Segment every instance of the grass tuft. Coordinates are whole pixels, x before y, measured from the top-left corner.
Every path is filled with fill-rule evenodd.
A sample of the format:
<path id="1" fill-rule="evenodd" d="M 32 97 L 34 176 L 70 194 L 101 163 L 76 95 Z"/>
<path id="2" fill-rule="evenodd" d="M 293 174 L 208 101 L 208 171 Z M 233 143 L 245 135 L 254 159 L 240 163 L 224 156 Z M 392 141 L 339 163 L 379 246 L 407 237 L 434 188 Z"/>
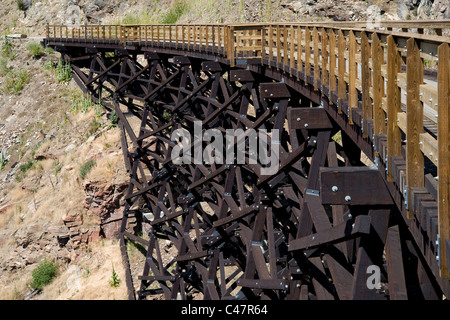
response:
<path id="1" fill-rule="evenodd" d="M 161 23 L 166 24 L 173 24 L 177 22 L 181 17 L 184 13 L 186 13 L 189 7 L 188 6 L 187 2 L 183 0 L 177 0 L 174 5 L 162 18 Z"/>
<path id="2" fill-rule="evenodd" d="M 79 175 L 81 179 L 85 179 L 89 173 L 94 167 L 96 164 L 95 160 L 93 159 L 89 159 L 88 161 L 84 163 L 80 166 Z"/>

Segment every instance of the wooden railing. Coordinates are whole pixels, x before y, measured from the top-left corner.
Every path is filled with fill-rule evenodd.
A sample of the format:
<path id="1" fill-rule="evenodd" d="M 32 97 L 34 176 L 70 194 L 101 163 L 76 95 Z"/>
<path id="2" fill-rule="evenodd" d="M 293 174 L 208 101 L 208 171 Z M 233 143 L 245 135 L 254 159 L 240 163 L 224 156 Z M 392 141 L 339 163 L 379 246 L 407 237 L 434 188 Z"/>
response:
<path id="1" fill-rule="evenodd" d="M 389 180 L 393 180 L 392 169 L 392 157 L 402 156 L 402 142 L 406 144 L 406 176 L 399 186 L 407 202 L 411 203 L 411 188 L 424 187 L 424 164 L 426 156 L 438 169 L 438 189 L 439 233 L 440 239 L 450 239 L 450 139 L 449 116 L 450 74 L 450 38 L 441 35 L 449 33 L 450 21 L 426 21 L 367 23 L 326 23 L 225 25 L 221 24 L 175 25 L 90 25 L 70 29 L 66 26 L 47 26 L 46 38 L 55 41 L 153 47 L 210 53 L 228 59 L 231 66 L 253 62 L 279 69 L 288 75 L 309 84 L 330 98 L 332 94 L 336 94 L 338 111 L 347 114 L 350 125 L 354 123 L 352 109 L 358 108 L 362 110 L 361 128 L 363 137 L 367 137 L 369 122 L 373 124 L 373 141 L 380 135 L 387 135 L 387 153 L 375 149 L 375 154 L 385 161 Z M 446 263 L 444 245 L 441 244 L 440 269 L 443 277 L 449 278 Z M 408 213 L 408 217 L 412 218 L 414 213 Z"/>

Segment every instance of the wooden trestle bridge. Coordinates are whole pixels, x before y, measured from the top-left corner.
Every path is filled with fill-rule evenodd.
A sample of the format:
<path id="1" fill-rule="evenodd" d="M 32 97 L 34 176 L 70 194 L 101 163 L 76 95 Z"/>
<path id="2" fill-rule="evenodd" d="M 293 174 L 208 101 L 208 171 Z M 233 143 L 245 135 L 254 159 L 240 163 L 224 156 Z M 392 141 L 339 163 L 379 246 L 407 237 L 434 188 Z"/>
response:
<path id="1" fill-rule="evenodd" d="M 48 24 L 44 43 L 60 52 L 65 61 L 70 62 L 75 80 L 82 90 L 118 115 L 124 159 L 130 178 L 120 236 L 130 299 L 156 297 L 170 299 L 189 299 L 194 292 L 199 299 L 304 299 L 441 299 L 450 297 L 450 130 L 449 125 L 450 63 L 450 20 L 440 21 L 420 21 L 336 23 L 157 25 L 84 25 L 79 28 Z M 177 143 L 171 140 L 172 132 L 182 128 L 194 133 L 194 123 L 201 123 L 203 130 L 216 129 L 223 134 L 229 129 L 266 129 L 268 141 L 279 146 L 279 170 L 269 176 L 261 174 L 262 163 L 251 163 L 249 153 L 245 150 L 245 163 L 174 163 L 170 155 Z M 126 246 L 127 241 L 139 242 L 147 251 L 140 276 L 132 276 Z M 170 261 L 163 259 L 163 245 L 169 240 L 178 252 Z M 279 140 L 271 139 L 274 129 L 279 132 Z M 204 140 L 203 149 L 213 142 Z M 139 223 L 130 227 L 131 218 Z"/>

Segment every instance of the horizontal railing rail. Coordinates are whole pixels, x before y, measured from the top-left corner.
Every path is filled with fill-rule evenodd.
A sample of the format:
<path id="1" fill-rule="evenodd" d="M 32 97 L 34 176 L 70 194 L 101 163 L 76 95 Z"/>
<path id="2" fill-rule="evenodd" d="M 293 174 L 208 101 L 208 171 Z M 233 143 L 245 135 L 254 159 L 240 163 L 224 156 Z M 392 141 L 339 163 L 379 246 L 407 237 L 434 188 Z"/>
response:
<path id="1" fill-rule="evenodd" d="M 361 128 L 363 137 L 368 138 L 370 122 L 373 142 L 380 135 L 388 137 L 386 153 L 375 149 L 375 154 L 385 163 L 389 181 L 393 181 L 392 168 L 392 158 L 402 156 L 402 148 L 406 146 L 406 165 L 405 178 L 399 185 L 400 191 L 404 193 L 406 202 L 412 204 L 411 189 L 425 186 L 424 169 L 425 157 L 438 168 L 438 189 L 439 239 L 450 239 L 450 138 L 449 115 L 450 75 L 450 37 L 443 36 L 450 30 L 450 20 L 373 22 L 264 24 L 234 24 L 120 25 L 84 25 L 78 28 L 71 28 L 67 26 L 47 25 L 46 40 L 65 42 L 103 43 L 127 46 L 134 45 L 211 53 L 228 59 L 231 66 L 248 63 L 252 60 L 279 70 L 312 86 L 329 97 L 336 95 L 338 112 L 345 113 L 350 124 L 357 123 Z M 440 263 L 442 276 L 448 278 L 445 245 L 441 242 Z M 353 109 L 361 110 L 362 118 L 354 119 Z M 407 217 L 414 218 L 414 213 L 410 210 Z"/>

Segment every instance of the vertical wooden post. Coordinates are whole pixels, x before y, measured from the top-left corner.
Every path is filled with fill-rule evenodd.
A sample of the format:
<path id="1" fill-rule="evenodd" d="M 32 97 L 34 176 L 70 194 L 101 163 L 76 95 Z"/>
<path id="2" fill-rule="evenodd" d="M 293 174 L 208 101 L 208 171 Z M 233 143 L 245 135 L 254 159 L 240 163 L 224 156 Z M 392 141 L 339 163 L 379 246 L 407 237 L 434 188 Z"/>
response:
<path id="1" fill-rule="evenodd" d="M 308 81 L 307 77 L 309 76 L 311 72 L 310 59 L 311 52 L 311 48 L 310 44 L 311 36 L 310 30 L 308 26 L 306 26 L 305 29 L 305 85 Z"/>
<path id="2" fill-rule="evenodd" d="M 352 113 L 352 108 L 357 108 L 358 104 L 357 95 L 356 83 L 357 73 L 357 64 L 356 59 L 357 45 L 355 36 L 352 30 L 349 33 L 349 92 L 349 97 L 348 106 L 349 104 L 348 112 L 349 124 L 353 124 Z"/>
<path id="3" fill-rule="evenodd" d="M 160 27 L 158 24 L 156 27 L 157 46 L 158 48 L 160 45 Z"/>
<path id="4" fill-rule="evenodd" d="M 172 25 L 170 25 L 168 26 L 169 32 L 168 46 L 170 49 L 172 42 Z"/>
<path id="5" fill-rule="evenodd" d="M 387 181 L 393 181 L 393 177 L 391 167 L 392 162 L 391 157 L 401 155 L 401 132 L 397 122 L 397 115 L 401 110 L 400 89 L 397 84 L 397 75 L 401 70 L 401 59 L 393 36 L 389 35 L 387 38 L 387 47 L 388 52 L 387 61 L 387 72 L 388 76 L 387 91 L 387 112 L 388 122 L 387 127 L 387 152 L 388 162 L 387 166 L 388 174 Z"/>
<path id="6" fill-rule="evenodd" d="M 187 47 L 188 51 L 190 50 L 191 34 L 191 26 L 189 25 L 187 25 Z"/>
<path id="7" fill-rule="evenodd" d="M 209 46 L 209 36 L 208 38 L 209 29 L 208 25 L 205 25 L 205 51 L 207 51 L 207 49 Z"/>
<path id="8" fill-rule="evenodd" d="M 279 66 L 281 62 L 281 49 L 280 32 L 280 28 L 279 23 L 276 28 L 276 38 L 277 56 L 277 71 L 279 68 Z"/>
<path id="9" fill-rule="evenodd" d="M 223 27 L 223 54 L 225 57 L 225 51 L 229 50 L 228 49 L 228 38 L 227 40 L 228 34 L 228 27 L 224 26 Z"/>
<path id="10" fill-rule="evenodd" d="M 363 124 L 362 128 L 363 130 L 363 138 L 368 138 L 368 130 L 367 121 L 373 119 L 373 113 L 371 100 L 370 95 L 370 81 L 371 73 L 369 63 L 371 51 L 369 41 L 366 33 L 363 31 L 361 34 L 361 56 L 362 90 L 362 102 Z"/>
<path id="11" fill-rule="evenodd" d="M 163 44 L 163 48 L 167 47 L 166 46 L 166 25 L 163 25 L 162 28 L 163 28 L 162 33 L 163 33 L 162 38 L 163 36 L 163 42 L 162 40 Z"/>
<path id="12" fill-rule="evenodd" d="M 217 29 L 217 45 L 218 53 L 220 52 L 221 48 L 221 39 L 220 26 L 218 26 Z"/>
<path id="13" fill-rule="evenodd" d="M 289 73 L 292 73 L 292 69 L 296 68 L 295 67 L 295 59 L 294 55 L 295 49 L 295 44 L 294 42 L 295 38 L 295 34 L 294 27 L 295 26 L 291 25 L 290 30 L 290 52 L 289 56 L 290 60 L 290 68 Z"/>
<path id="14" fill-rule="evenodd" d="M 228 51 L 227 55 L 228 54 L 230 61 L 230 66 L 233 67 L 235 66 L 234 47 L 234 27 L 232 26 L 229 28 Z"/>
<path id="15" fill-rule="evenodd" d="M 322 46 L 321 53 L 322 61 L 321 76 L 322 96 L 324 95 L 323 86 L 328 85 L 328 69 L 327 71 L 328 63 L 328 48 L 327 50 L 328 42 L 328 36 L 326 32 L 325 28 L 322 28 L 321 35 L 321 42 Z"/>
<path id="16" fill-rule="evenodd" d="M 384 57 L 379 38 L 377 34 L 373 32 L 372 37 L 372 69 L 373 81 L 372 79 L 373 87 L 373 110 L 374 126 L 373 130 L 375 135 L 385 134 L 386 130 L 385 119 L 385 114 L 381 104 L 384 96 L 384 88 L 382 84 L 383 80 L 381 73 L 381 66 L 384 61 Z"/>
<path id="17" fill-rule="evenodd" d="M 269 27 L 269 62 L 269 66 L 271 65 L 270 62 L 273 61 L 273 27 L 271 24 Z"/>
<path id="18" fill-rule="evenodd" d="M 298 72 L 302 71 L 303 70 L 302 63 L 302 44 L 301 46 L 302 38 L 302 31 L 301 26 L 298 26 L 297 29 L 297 80 L 299 80 L 298 76 Z"/>
<path id="19" fill-rule="evenodd" d="M 215 34 L 216 34 L 215 30 L 216 26 L 213 25 L 211 28 L 212 36 L 212 43 L 213 51 L 216 45 Z"/>
<path id="20" fill-rule="evenodd" d="M 345 37 L 341 29 L 338 32 L 338 113 L 342 113 L 343 100 L 346 99 L 347 92 L 346 91 L 346 85 L 344 77 L 345 72 L 346 68 L 345 54 L 346 48 L 346 42 Z"/>
<path id="21" fill-rule="evenodd" d="M 288 64 L 288 30 L 286 25 L 284 25 L 283 30 L 283 69 L 285 72 L 285 69 Z"/>
<path id="22" fill-rule="evenodd" d="M 313 43 L 314 67 L 314 90 L 318 90 L 317 84 L 317 80 L 321 79 L 320 78 L 320 74 L 319 57 L 319 35 L 318 31 L 316 27 L 314 27 L 313 32 Z"/>
<path id="23" fill-rule="evenodd" d="M 336 36 L 333 29 L 330 29 L 329 34 L 329 50 L 330 62 L 329 71 L 330 69 L 329 76 L 329 82 L 330 86 L 329 88 L 330 94 L 330 98 L 331 96 L 331 92 L 335 92 L 337 88 L 335 69 L 336 69 Z M 331 104 L 332 103 L 332 99 L 330 99 Z"/>
<path id="24" fill-rule="evenodd" d="M 440 276 L 446 279 L 450 278 L 449 266 L 447 264 L 446 251 L 446 239 L 450 239 L 450 147 L 450 131 L 449 127 L 450 117 L 450 103 L 449 99 L 450 93 L 450 69 L 449 65 L 450 57 L 450 49 L 448 44 L 444 43 L 439 46 L 438 51 L 438 56 L 439 60 L 438 67 L 438 108 L 439 112 L 438 117 L 438 162 L 439 160 L 438 169 L 438 231 L 440 238 Z"/>
<path id="25" fill-rule="evenodd" d="M 190 26 L 190 30 L 192 27 L 192 31 L 190 35 L 190 40 L 192 37 L 192 50 L 195 51 L 195 47 L 196 35 L 196 26 L 194 25 L 192 26 Z"/>
<path id="26" fill-rule="evenodd" d="M 152 48 L 154 45 L 154 25 L 151 25 L 151 36 Z"/>
<path id="27" fill-rule="evenodd" d="M 266 37 L 265 32 L 266 34 L 266 30 L 265 26 L 262 26 L 261 29 L 261 63 L 263 66 L 263 61 L 266 57 Z"/>
<path id="28" fill-rule="evenodd" d="M 407 108 L 406 116 L 407 120 L 406 153 L 406 178 L 408 203 L 412 205 L 411 192 L 411 187 L 424 187 L 424 157 L 419 145 L 420 135 L 423 131 L 423 106 L 420 100 L 420 86 L 423 82 L 423 65 L 418 46 L 414 38 L 407 39 L 407 63 L 406 67 L 407 77 L 407 100 L 406 104 Z M 414 218 L 413 212 L 408 209 L 407 218 Z"/>

